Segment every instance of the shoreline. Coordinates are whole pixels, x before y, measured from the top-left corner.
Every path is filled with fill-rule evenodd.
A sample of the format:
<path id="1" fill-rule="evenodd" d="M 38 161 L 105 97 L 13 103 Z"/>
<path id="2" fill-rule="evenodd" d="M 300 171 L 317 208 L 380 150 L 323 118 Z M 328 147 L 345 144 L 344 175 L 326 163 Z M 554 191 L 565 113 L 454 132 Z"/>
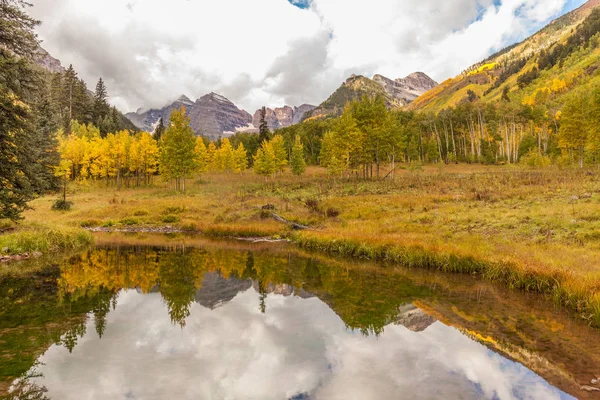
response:
<path id="1" fill-rule="evenodd" d="M 204 230 L 186 230 L 169 225 L 146 227 L 99 227 L 81 228 L 82 231 L 94 233 L 154 234 L 159 235 L 179 234 L 256 243 L 289 243 L 300 249 L 318 253 L 328 256 L 339 256 L 349 259 L 373 261 L 384 265 L 393 265 L 409 269 L 418 268 L 448 273 L 469 275 L 519 291 L 544 295 L 547 299 L 571 312 L 595 328 L 600 328 L 600 297 L 594 293 L 575 289 L 568 283 L 574 278 L 567 270 L 555 270 L 544 272 L 533 272 L 513 263 L 478 259 L 474 257 L 450 252 L 437 252 L 427 248 L 422 244 L 407 246 L 391 242 L 383 243 L 372 243 L 368 240 L 355 240 L 346 238 L 342 235 L 337 237 L 322 235 L 315 231 L 282 231 L 279 236 L 252 228 L 254 235 L 248 236 L 246 231 L 242 230 L 237 234 L 230 228 L 217 225 L 213 225 Z M 44 253 L 36 251 L 0 257 L 0 261 L 4 264 L 15 261 L 22 261 L 58 252 L 58 250 Z M 90 245 L 87 243 L 71 250 L 77 251 Z"/>

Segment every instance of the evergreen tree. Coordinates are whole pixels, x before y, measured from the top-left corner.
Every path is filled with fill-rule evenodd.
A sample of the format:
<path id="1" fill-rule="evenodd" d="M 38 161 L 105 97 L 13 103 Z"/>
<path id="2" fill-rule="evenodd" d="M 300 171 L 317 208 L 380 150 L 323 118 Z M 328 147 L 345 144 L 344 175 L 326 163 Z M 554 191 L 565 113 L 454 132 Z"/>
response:
<path id="1" fill-rule="evenodd" d="M 295 140 L 292 149 L 291 158 L 290 162 L 292 173 L 295 175 L 299 175 L 303 174 L 306 170 L 306 163 L 304 157 L 304 148 L 299 136 L 295 136 Z"/>
<path id="2" fill-rule="evenodd" d="M 53 147 L 46 132 L 40 132 L 36 129 L 51 112 L 44 100 L 40 101 L 41 92 L 44 88 L 44 84 L 31 59 L 33 52 L 39 47 L 33 28 L 39 23 L 24 12 L 23 6 L 28 3 L 18 0 L 2 0 L 0 4 L 0 218 L 19 219 L 22 211 L 27 207 L 27 203 L 36 192 L 40 192 L 48 188 L 41 182 L 40 173 L 52 173 L 52 169 L 47 167 L 52 161 L 46 158 L 45 149 Z M 41 114 L 40 118 L 36 118 L 36 110 L 40 110 Z"/>
<path id="3" fill-rule="evenodd" d="M 259 143 L 261 144 L 266 141 L 270 139 L 270 131 L 268 125 L 268 123 L 266 117 L 266 107 L 263 106 L 260 112 L 259 138 Z"/>
<path id="4" fill-rule="evenodd" d="M 96 89 L 94 95 L 94 100 L 92 114 L 92 119 L 100 129 L 103 137 L 109 132 L 107 129 L 110 128 L 105 125 L 105 117 L 110 113 L 110 107 L 107 101 L 108 96 L 106 87 L 101 77 L 96 85 Z"/>
<path id="5" fill-rule="evenodd" d="M 64 73 L 62 81 L 63 86 L 62 87 L 61 108 L 64 110 L 63 125 L 65 132 L 70 132 L 71 128 L 71 122 L 74 118 L 74 109 L 73 105 L 76 94 L 77 74 L 74 69 L 72 63 Z"/>
<path id="6" fill-rule="evenodd" d="M 158 141 L 160 141 L 165 131 L 165 127 L 164 125 L 163 118 L 161 117 L 158 122 L 155 129 L 153 134 L 154 138 Z"/>

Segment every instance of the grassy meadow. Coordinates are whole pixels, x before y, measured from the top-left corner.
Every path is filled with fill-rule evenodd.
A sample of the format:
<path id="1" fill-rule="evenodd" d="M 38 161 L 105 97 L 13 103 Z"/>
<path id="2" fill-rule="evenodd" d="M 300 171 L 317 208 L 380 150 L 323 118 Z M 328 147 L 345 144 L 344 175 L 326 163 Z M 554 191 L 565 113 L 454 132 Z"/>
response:
<path id="1" fill-rule="evenodd" d="M 244 174 L 207 174 L 188 183 L 186 194 L 171 190 L 156 177 L 153 187 L 116 190 L 101 183 L 71 184 L 69 198 L 74 204 L 70 211 L 52 211 L 52 205 L 58 196 L 44 196 L 33 201 L 24 221 L 13 230 L 0 236 L 0 247 L 9 252 L 26 251 L 46 251 L 86 244 L 85 235 L 77 228 L 138 229 L 167 226 L 214 236 L 237 237 L 286 237 L 304 248 L 339 255 L 397 263 L 408 266 L 474 274 L 523 290 L 549 294 L 557 302 L 575 311 L 595 326 L 600 324 L 600 174 L 595 170 L 549 168 L 533 170 L 510 166 L 450 165 L 401 170 L 393 181 L 331 180 L 324 169 L 312 166 L 300 179 L 288 173 L 267 179 L 249 172 Z M 38 243 L 32 239 L 36 232 L 55 239 L 55 231 L 62 232 L 69 246 L 49 245 L 43 240 Z M 274 212 L 288 220 L 311 228 L 294 232 L 289 225 L 275 220 L 265 205 L 275 206 Z M 14 229 L 4 223 L 5 229 Z"/>

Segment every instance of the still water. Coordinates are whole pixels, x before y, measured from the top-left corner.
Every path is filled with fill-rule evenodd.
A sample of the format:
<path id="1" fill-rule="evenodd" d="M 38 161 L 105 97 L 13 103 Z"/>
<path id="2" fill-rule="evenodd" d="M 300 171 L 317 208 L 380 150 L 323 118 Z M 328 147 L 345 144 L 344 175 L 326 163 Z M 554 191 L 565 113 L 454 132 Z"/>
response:
<path id="1" fill-rule="evenodd" d="M 299 252 L 291 247 L 208 241 L 179 237 L 125 237 L 106 237 L 97 248 L 61 261 L 50 262 L 40 271 L 23 276 L 7 273 L 2 279 L 0 321 L 0 389 L 8 398 L 89 399 L 547 399 L 598 398 L 590 383 L 600 372 L 599 334 L 537 296 L 524 296 L 463 276 L 445 275 L 329 259 Z"/>

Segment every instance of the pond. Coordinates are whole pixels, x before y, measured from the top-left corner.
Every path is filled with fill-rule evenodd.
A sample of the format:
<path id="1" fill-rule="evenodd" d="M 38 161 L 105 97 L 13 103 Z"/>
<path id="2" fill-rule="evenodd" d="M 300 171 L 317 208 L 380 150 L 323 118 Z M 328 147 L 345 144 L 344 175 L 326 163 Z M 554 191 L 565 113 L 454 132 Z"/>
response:
<path id="1" fill-rule="evenodd" d="M 0 394 L 13 399 L 380 399 L 550 399 L 599 398 L 592 381 L 600 374 L 600 333 L 540 297 L 513 292 L 467 276 L 442 274 L 324 257 L 302 252 L 291 246 L 220 241 L 181 236 L 102 235 L 94 249 L 62 259 L 44 261 L 44 266 L 27 273 L 4 272 L 0 289 Z"/>

